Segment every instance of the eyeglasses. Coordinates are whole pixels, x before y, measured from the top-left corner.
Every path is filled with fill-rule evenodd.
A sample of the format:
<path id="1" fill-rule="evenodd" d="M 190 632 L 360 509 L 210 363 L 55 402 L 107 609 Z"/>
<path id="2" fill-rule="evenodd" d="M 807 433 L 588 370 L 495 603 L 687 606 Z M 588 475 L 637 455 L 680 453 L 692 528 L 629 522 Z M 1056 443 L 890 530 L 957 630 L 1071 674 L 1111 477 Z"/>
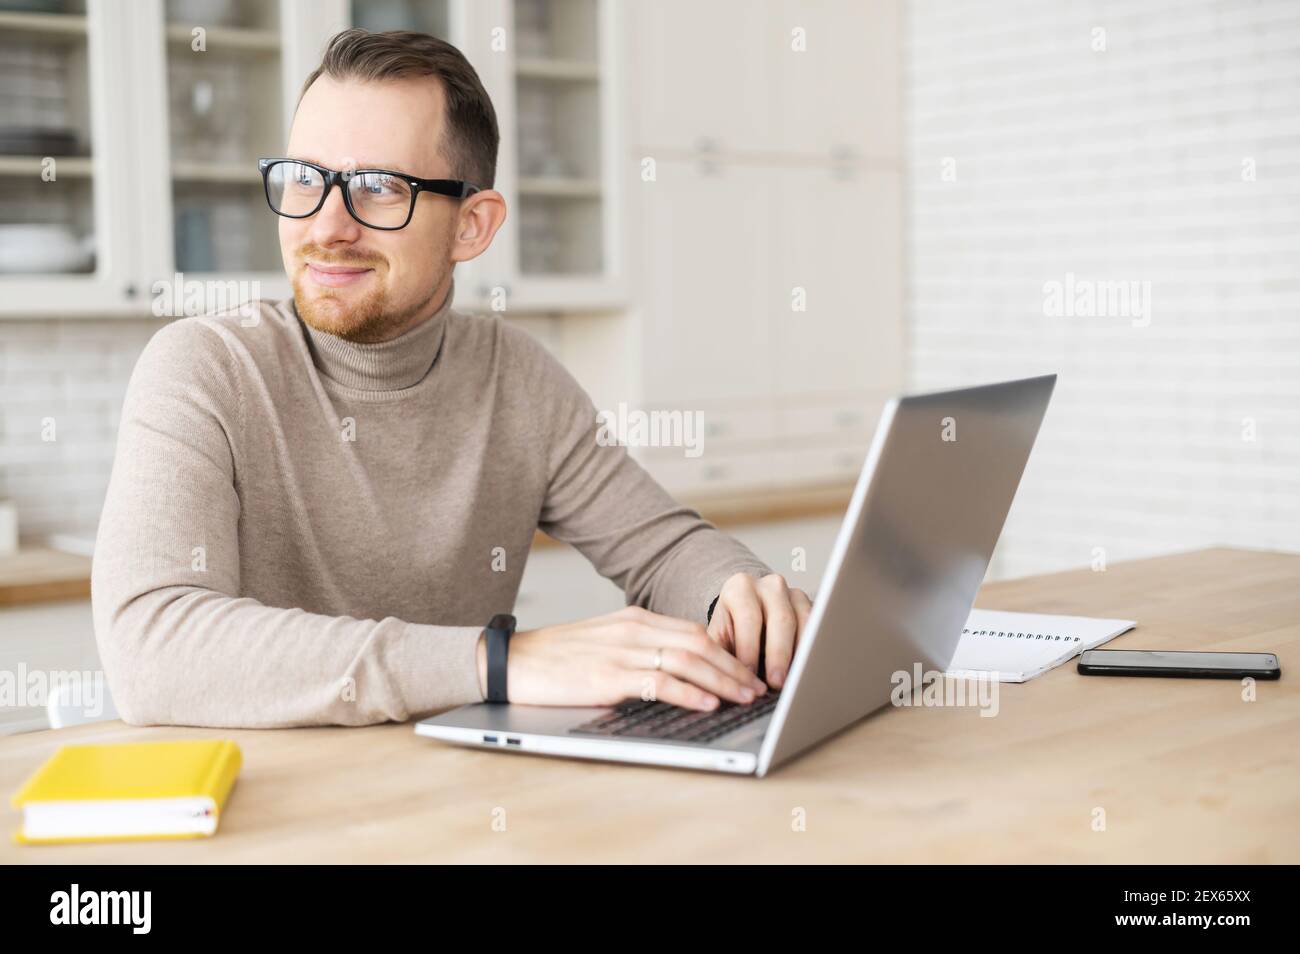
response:
<path id="1" fill-rule="evenodd" d="M 347 210 L 355 220 L 366 227 L 382 230 L 400 230 L 410 222 L 419 193 L 426 192 L 462 199 L 481 191 L 479 187 L 460 180 L 425 179 L 390 170 L 370 169 L 335 171 L 304 160 L 260 158 L 258 162 L 269 207 L 278 215 L 298 219 L 310 217 L 320 210 L 334 185 L 339 184 Z"/>

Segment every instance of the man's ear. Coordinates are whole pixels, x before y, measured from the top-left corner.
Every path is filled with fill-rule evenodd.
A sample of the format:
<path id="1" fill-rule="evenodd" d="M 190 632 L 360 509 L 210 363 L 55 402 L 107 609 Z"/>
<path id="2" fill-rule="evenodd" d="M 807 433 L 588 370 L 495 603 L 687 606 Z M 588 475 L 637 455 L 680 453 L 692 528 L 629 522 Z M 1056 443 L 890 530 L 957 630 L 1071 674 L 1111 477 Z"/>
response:
<path id="1" fill-rule="evenodd" d="M 483 190 L 463 200 L 457 217 L 451 255 L 452 262 L 468 261 L 481 255 L 490 245 L 495 235 L 504 222 L 507 214 L 507 206 L 503 195 L 495 190 Z"/>

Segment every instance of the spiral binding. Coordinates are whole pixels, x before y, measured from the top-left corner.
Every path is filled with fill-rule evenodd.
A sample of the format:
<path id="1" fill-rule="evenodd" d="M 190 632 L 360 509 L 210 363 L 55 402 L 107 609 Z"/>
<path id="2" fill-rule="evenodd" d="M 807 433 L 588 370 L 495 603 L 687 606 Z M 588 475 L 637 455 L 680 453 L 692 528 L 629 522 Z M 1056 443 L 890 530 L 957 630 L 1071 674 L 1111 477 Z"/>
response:
<path id="1" fill-rule="evenodd" d="M 1082 638 L 1075 636 L 1067 636 L 1050 634 L 1016 633 L 1008 631 L 974 630 L 963 628 L 962 635 L 985 635 L 1009 638 L 1020 638 L 1051 641 L 1067 641 L 1080 642 Z"/>

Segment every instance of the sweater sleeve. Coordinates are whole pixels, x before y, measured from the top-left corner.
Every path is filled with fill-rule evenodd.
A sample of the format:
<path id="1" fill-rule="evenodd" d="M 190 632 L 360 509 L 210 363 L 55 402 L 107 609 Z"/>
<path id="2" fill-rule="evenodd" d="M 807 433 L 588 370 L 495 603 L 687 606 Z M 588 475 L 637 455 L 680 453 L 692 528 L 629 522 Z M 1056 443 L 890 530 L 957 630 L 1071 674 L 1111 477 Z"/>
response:
<path id="1" fill-rule="evenodd" d="M 151 339 L 133 373 L 122 412 L 115 462 L 99 528 L 92 571 L 92 600 L 96 639 L 116 706 L 127 723 L 236 727 L 279 727 L 332 724 L 355 725 L 398 720 L 457 704 L 481 701 L 476 662 L 479 628 L 413 624 L 394 618 L 364 620 L 272 607 L 241 595 L 237 435 L 242 431 L 240 385 L 220 330 L 189 318 L 165 327 Z"/>
<path id="2" fill-rule="evenodd" d="M 594 403 L 572 375 L 539 345 L 535 345 L 539 390 L 551 396 L 546 408 L 548 414 L 550 482 L 538 525 L 551 536 L 580 550 L 601 574 L 623 589 L 629 602 L 662 614 L 703 623 L 725 580 L 739 572 L 759 577 L 773 572 L 747 548 L 706 521 L 697 512 L 676 502 L 628 453 L 627 448 L 604 438 Z"/>

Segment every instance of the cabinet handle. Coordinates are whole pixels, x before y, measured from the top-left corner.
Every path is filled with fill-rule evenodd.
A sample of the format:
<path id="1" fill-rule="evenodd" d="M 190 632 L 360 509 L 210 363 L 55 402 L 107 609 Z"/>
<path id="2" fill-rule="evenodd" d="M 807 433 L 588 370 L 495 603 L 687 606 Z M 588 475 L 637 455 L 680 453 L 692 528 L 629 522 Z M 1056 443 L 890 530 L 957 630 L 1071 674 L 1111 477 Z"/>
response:
<path id="1" fill-rule="evenodd" d="M 696 141 L 697 162 L 700 173 L 706 176 L 720 175 L 721 167 L 716 158 L 719 149 L 717 141 L 710 137 L 699 137 Z"/>
<path id="2" fill-rule="evenodd" d="M 850 180 L 856 177 L 857 173 L 856 163 L 859 158 L 857 150 L 853 146 L 838 144 L 831 147 L 830 156 L 832 164 L 831 172 L 834 179 L 841 180 Z"/>

